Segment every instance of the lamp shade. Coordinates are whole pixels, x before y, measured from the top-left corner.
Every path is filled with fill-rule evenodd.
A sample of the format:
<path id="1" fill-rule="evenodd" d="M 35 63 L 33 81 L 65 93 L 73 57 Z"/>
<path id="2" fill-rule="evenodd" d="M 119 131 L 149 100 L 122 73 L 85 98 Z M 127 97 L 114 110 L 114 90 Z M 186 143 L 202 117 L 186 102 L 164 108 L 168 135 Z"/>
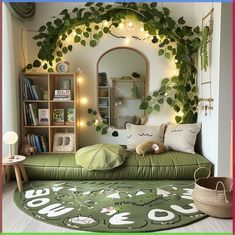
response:
<path id="1" fill-rule="evenodd" d="M 15 144 L 17 142 L 18 138 L 18 136 L 16 132 L 12 131 L 9 131 L 5 133 L 3 137 L 3 140 L 5 143 L 10 145 L 11 144 Z"/>

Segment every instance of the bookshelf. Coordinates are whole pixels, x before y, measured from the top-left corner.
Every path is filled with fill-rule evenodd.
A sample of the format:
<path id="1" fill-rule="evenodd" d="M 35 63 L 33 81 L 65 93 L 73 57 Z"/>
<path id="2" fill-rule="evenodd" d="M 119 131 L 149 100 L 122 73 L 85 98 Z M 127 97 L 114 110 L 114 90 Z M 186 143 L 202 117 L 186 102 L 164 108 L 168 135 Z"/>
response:
<path id="1" fill-rule="evenodd" d="M 111 108 L 111 90 L 110 86 L 99 86 L 98 89 L 99 89 L 98 94 L 98 109 L 101 116 L 104 121 L 106 121 L 107 124 L 110 125 L 111 117 L 110 118 Z"/>
<path id="2" fill-rule="evenodd" d="M 21 137 L 20 144 L 29 143 L 35 146 L 40 153 L 60 153 L 59 151 L 53 152 L 54 136 L 57 133 L 70 133 L 74 134 L 74 152 L 77 151 L 79 144 L 78 135 L 79 111 L 79 105 L 77 101 L 79 94 L 79 87 L 76 79 L 78 74 L 74 73 L 24 73 L 20 75 L 20 88 L 21 118 Z M 69 90 L 65 95 L 58 94 L 58 90 Z M 64 89 L 61 88 L 61 84 L 65 84 Z M 57 111 L 62 113 L 57 117 Z M 65 150 L 60 152 L 65 154 Z M 39 112 L 41 117 L 39 120 Z M 65 86 L 68 83 L 69 87 Z M 33 113 L 33 106 L 35 110 Z M 37 143 L 40 141 L 41 139 L 41 143 Z M 54 122 L 57 121 L 61 122 Z"/>

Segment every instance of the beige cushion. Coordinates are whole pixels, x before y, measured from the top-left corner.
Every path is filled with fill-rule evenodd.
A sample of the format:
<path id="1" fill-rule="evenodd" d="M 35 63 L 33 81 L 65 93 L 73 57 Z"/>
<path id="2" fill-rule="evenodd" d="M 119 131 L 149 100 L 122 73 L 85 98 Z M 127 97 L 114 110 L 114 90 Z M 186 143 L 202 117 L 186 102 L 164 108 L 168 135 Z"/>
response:
<path id="1" fill-rule="evenodd" d="M 172 150 L 184 152 L 189 153 L 195 153 L 194 148 L 196 140 L 197 134 L 200 132 L 201 128 L 201 123 L 197 123 L 193 124 L 168 124 L 167 128 L 165 133 L 164 144 L 168 150 Z"/>
<path id="2" fill-rule="evenodd" d="M 135 150 L 136 146 L 139 144 L 141 144 L 148 141 L 156 141 L 162 143 L 163 143 L 164 139 L 164 135 L 166 124 L 159 125 L 154 126 L 140 125 L 136 125 L 129 123 L 126 124 L 127 134 L 127 148 L 131 150 Z"/>

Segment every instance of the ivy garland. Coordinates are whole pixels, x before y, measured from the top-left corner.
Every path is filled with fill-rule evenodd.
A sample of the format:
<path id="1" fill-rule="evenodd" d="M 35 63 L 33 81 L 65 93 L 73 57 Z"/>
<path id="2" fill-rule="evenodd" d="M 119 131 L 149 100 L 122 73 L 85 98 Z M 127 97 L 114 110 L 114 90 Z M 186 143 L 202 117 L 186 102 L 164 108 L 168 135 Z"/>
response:
<path id="1" fill-rule="evenodd" d="M 197 121 L 197 107 L 198 101 L 196 79 L 197 71 L 194 56 L 198 51 L 201 46 L 201 32 L 199 26 L 193 28 L 187 25 L 183 17 L 181 17 L 176 21 L 170 17 L 170 10 L 164 6 L 161 10 L 157 6 L 157 2 L 148 3 L 118 2 L 113 5 L 100 2 L 87 2 L 84 7 L 80 8 L 75 7 L 70 13 L 66 8 L 60 13 L 59 17 L 53 17 L 54 20 L 48 22 L 39 28 L 39 33 L 32 38 L 37 41 L 39 49 L 37 57 L 32 64 L 28 64 L 24 70 L 41 67 L 49 72 L 53 72 L 53 66 L 57 63 L 62 60 L 62 56 L 73 50 L 72 44 L 68 45 L 66 40 L 74 31 L 73 42 L 85 46 L 89 44 L 91 47 L 95 47 L 100 39 L 106 34 L 112 34 L 112 29 L 118 27 L 122 20 L 126 19 L 131 15 L 135 15 L 138 21 L 143 22 L 144 29 L 152 38 L 151 42 L 155 45 L 159 56 L 163 56 L 169 59 L 174 59 L 178 74 L 169 78 L 164 78 L 161 82 L 159 90 L 153 92 L 142 100 L 140 108 L 150 114 L 154 111 L 159 112 L 161 105 L 165 102 L 173 108 L 178 113 L 175 118 L 177 123 L 192 123 Z M 96 111 L 89 109 L 88 114 L 92 116 L 88 122 L 93 125 L 96 116 L 98 115 Z M 97 130 L 107 134 L 107 126 L 96 125 Z M 103 21 L 107 21 L 110 26 L 104 26 Z"/>

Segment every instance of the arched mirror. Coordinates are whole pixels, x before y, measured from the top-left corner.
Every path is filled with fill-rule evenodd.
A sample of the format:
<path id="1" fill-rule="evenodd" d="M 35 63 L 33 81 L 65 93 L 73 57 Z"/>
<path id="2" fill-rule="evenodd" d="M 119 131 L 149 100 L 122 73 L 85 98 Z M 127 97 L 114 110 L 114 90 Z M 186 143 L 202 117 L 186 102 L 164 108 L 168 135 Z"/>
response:
<path id="1" fill-rule="evenodd" d="M 112 126 L 118 129 L 125 129 L 125 123 L 129 122 L 135 124 L 142 124 L 146 118 L 145 111 L 138 109 L 142 99 L 146 95 L 148 87 L 148 63 L 145 57 L 139 51 L 129 48 L 114 48 L 103 54 L 98 61 L 97 66 L 98 91 L 97 108 L 102 119 L 110 126 Z"/>

